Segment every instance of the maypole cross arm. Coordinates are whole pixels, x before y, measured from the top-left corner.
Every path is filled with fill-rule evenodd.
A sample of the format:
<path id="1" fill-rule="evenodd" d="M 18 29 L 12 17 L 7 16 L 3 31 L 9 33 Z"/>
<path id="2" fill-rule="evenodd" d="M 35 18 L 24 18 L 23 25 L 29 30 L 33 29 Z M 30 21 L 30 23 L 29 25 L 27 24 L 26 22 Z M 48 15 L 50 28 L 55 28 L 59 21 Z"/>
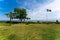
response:
<path id="1" fill-rule="evenodd" d="M 51 12 L 51 9 L 47 9 L 47 12 Z"/>

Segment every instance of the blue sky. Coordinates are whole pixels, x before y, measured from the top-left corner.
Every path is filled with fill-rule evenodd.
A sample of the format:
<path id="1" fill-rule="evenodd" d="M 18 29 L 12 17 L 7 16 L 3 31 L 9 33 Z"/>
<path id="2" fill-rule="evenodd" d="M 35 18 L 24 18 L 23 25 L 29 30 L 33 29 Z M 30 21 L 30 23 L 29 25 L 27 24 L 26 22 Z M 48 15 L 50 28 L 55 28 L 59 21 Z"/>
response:
<path id="1" fill-rule="evenodd" d="M 11 11 L 13 12 L 13 9 L 15 8 L 18 7 L 18 8 L 26 8 L 27 9 L 27 13 L 29 18 L 30 17 L 32 20 L 46 20 L 46 13 L 48 16 L 47 16 L 48 20 L 55 20 L 58 19 L 59 20 L 60 14 L 59 14 L 60 12 L 59 11 L 60 9 L 59 7 L 60 7 L 60 5 L 59 5 L 60 3 L 59 3 L 60 1 L 59 0 L 0 0 L 0 20 L 8 20 L 8 18 L 5 16 L 5 13 L 7 13 Z M 53 11 L 49 13 L 46 12 L 46 9 L 51 9 Z M 53 5 L 55 5 L 53 6 Z M 58 5 L 59 5 L 59 6 Z M 55 13 L 55 14 L 54 13 Z M 56 13 L 57 13 L 57 14 Z M 58 17 L 58 18 L 57 18 Z"/>

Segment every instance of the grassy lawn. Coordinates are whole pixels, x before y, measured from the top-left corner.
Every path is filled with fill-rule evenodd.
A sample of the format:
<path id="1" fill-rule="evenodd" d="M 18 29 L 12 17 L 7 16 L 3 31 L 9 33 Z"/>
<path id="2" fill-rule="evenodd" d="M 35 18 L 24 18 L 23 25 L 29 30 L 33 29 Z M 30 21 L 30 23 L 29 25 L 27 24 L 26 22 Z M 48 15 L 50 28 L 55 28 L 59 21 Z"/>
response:
<path id="1" fill-rule="evenodd" d="M 60 24 L 28 24 L 30 25 L 22 24 L 14 24 L 11 26 L 4 26 L 4 22 L 3 24 L 0 24 L 1 25 L 0 28 L 0 40 L 60 40 Z M 6 24 L 5 23 L 5 25 L 6 25 Z"/>

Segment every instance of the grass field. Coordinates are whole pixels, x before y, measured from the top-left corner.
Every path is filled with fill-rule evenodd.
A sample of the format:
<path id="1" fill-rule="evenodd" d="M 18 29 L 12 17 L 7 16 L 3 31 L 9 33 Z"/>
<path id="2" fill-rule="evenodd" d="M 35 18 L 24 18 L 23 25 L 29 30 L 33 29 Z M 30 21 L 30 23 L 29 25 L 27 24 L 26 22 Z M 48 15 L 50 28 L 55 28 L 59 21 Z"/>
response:
<path id="1" fill-rule="evenodd" d="M 0 23 L 0 40 L 60 40 L 60 24 L 28 24 L 30 25 L 22 24 L 14 24 L 11 26 L 6 26 L 6 24 L 4 23 Z"/>

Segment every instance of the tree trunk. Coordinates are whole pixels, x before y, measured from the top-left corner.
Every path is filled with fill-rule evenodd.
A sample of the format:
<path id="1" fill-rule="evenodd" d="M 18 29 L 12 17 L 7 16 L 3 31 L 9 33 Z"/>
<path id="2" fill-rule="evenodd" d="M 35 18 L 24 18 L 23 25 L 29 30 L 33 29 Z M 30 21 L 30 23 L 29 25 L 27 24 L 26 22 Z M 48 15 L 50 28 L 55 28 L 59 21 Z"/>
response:
<path id="1" fill-rule="evenodd" d="M 10 25 L 11 27 L 12 20 L 10 17 Z"/>
<path id="2" fill-rule="evenodd" d="M 22 24 L 22 19 L 20 19 L 21 21 Z"/>
<path id="3" fill-rule="evenodd" d="M 25 18 L 24 21 L 25 23 Z"/>
<path id="4" fill-rule="evenodd" d="M 12 12 L 10 12 L 10 27 L 12 23 Z"/>

